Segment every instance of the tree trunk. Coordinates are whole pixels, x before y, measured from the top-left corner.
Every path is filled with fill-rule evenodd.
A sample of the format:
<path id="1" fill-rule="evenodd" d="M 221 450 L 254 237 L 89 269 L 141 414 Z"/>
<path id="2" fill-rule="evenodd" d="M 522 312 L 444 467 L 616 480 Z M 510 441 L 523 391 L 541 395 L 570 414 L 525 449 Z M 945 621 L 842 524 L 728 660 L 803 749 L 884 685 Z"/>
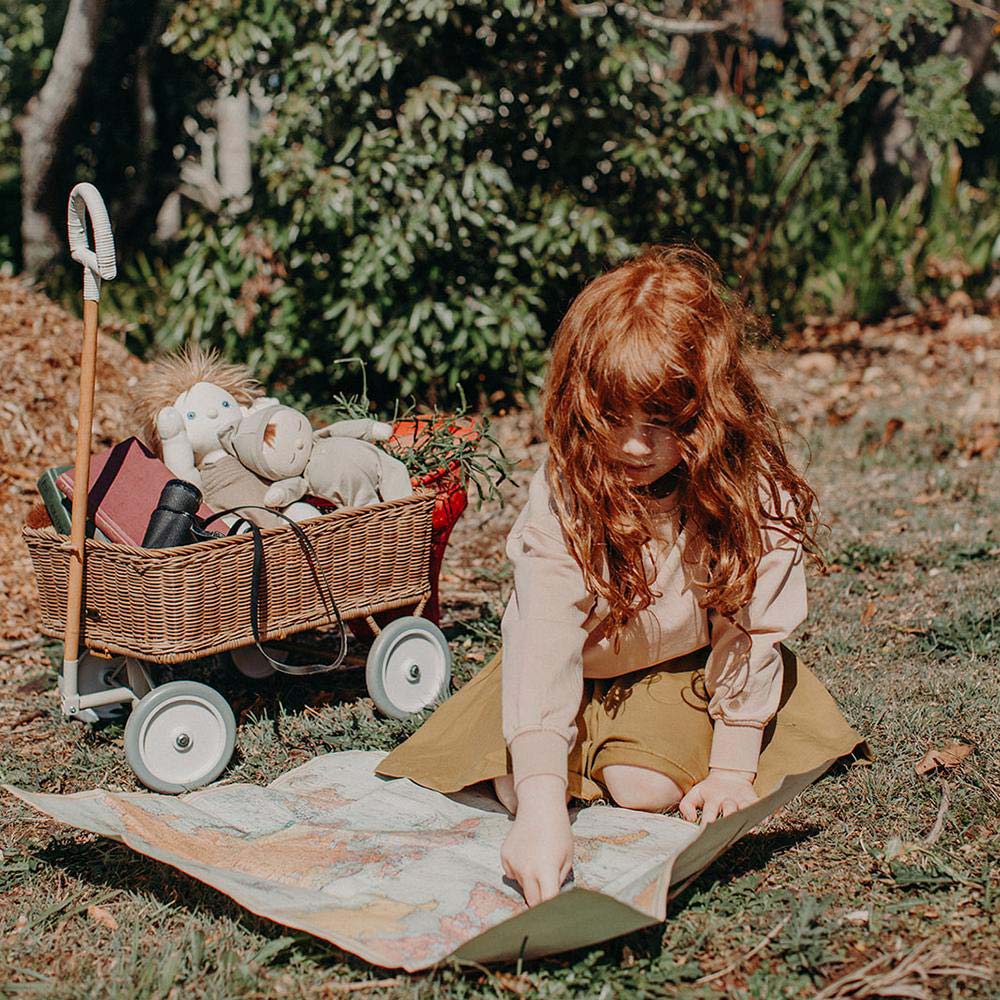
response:
<path id="1" fill-rule="evenodd" d="M 120 201 L 117 229 L 123 238 L 122 243 L 137 230 L 142 231 L 142 214 L 149 211 L 152 161 L 157 147 L 157 116 L 153 95 L 153 63 L 167 19 L 166 5 L 154 2 L 149 27 L 143 42 L 136 51 L 134 59 L 134 89 L 137 123 L 135 172 Z"/>
<path id="2" fill-rule="evenodd" d="M 784 26 L 783 0 L 755 0 L 752 6 L 750 26 L 751 30 L 758 40 L 758 47 L 780 49 L 788 42 L 788 33 Z"/>
<path id="3" fill-rule="evenodd" d="M 42 88 L 28 103 L 16 126 L 21 136 L 22 241 L 25 270 L 36 276 L 60 254 L 64 242 L 47 209 L 48 182 L 59 155 L 66 126 L 77 104 L 85 76 L 95 56 L 98 34 L 106 13 L 107 0 L 70 0 L 60 39 L 54 53 L 51 69 Z"/>

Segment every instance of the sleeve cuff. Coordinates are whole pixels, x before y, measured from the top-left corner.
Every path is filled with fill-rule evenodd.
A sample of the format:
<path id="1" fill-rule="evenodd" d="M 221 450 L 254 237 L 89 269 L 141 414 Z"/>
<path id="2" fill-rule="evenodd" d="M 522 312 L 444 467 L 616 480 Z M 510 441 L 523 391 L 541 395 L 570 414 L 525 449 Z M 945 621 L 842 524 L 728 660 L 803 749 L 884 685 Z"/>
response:
<path id="1" fill-rule="evenodd" d="M 550 730 L 530 730 L 516 735 L 509 744 L 515 788 L 523 779 L 541 774 L 556 775 L 566 784 L 567 776 L 568 747 L 566 740 L 557 732 Z"/>
<path id="2" fill-rule="evenodd" d="M 729 725 L 721 720 L 715 720 L 709 767 L 752 772 L 757 771 L 763 736 L 763 728 L 749 725 Z"/>

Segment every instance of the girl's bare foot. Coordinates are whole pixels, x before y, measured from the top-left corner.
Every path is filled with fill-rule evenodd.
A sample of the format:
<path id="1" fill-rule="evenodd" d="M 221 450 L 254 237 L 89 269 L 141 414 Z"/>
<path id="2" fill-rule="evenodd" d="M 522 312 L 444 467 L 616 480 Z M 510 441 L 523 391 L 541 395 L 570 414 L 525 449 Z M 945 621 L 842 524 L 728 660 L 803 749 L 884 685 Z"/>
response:
<path id="1" fill-rule="evenodd" d="M 494 790 L 497 797 L 501 803 L 508 811 L 512 815 L 516 815 L 517 805 L 517 796 L 514 787 L 513 775 L 507 774 L 493 779 Z"/>

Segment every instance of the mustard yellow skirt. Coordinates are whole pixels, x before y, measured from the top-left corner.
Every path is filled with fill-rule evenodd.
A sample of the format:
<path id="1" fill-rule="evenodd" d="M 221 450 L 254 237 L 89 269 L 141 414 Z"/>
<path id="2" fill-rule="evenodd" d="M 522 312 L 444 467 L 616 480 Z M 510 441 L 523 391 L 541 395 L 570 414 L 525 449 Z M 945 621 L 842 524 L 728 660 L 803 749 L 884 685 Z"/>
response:
<path id="1" fill-rule="evenodd" d="M 704 680 L 704 666 L 709 650 L 705 649 L 612 679 L 586 680 L 577 721 L 578 739 L 568 758 L 569 793 L 584 802 L 610 798 L 601 779 L 603 769 L 611 764 L 639 765 L 667 775 L 685 792 L 708 774 L 712 729 Z M 376 770 L 380 775 L 406 778 L 446 794 L 511 772 L 510 760 L 501 728 L 501 652 L 459 691 L 437 709 L 417 732 L 387 756 Z M 778 713 L 765 730 L 755 787 L 760 796 L 774 789 L 787 774 L 803 773 L 854 752 L 870 756 L 861 736 L 847 723 L 829 692 L 787 647 L 781 646 L 784 666 L 783 692 Z"/>

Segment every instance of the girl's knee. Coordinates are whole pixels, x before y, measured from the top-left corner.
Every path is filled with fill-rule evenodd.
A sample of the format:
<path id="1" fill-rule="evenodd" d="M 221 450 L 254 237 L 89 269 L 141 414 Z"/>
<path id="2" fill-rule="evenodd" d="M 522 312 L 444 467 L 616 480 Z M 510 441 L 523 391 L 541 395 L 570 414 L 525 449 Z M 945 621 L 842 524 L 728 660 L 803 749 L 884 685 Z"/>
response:
<path id="1" fill-rule="evenodd" d="M 645 767 L 630 765 L 609 765 L 602 770 L 602 779 L 615 803 L 621 807 L 647 811 L 661 811 L 675 807 L 683 797 L 683 790 L 669 777 L 657 771 Z"/>

